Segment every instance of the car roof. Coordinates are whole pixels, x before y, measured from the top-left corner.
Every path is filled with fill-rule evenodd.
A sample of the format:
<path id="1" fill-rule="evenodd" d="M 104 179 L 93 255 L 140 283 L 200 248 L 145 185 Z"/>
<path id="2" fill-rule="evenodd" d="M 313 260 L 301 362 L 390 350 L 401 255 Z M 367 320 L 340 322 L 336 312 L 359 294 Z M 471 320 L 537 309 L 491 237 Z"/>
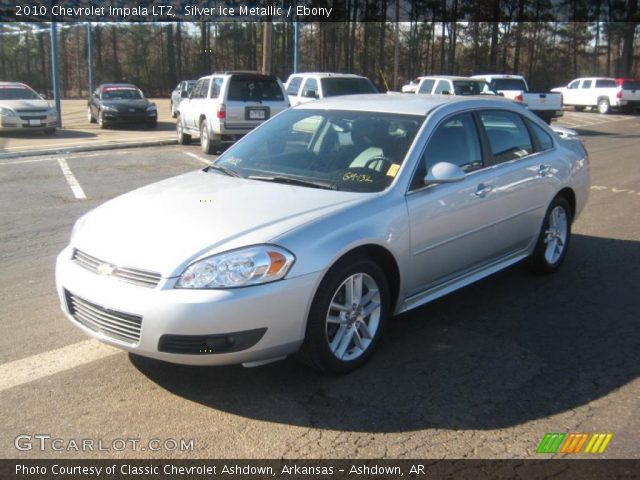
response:
<path id="1" fill-rule="evenodd" d="M 570 82 L 572 82 L 576 80 L 613 80 L 615 81 L 616 79 L 612 77 L 578 77 L 580 78 L 575 78 L 575 79 Z"/>
<path id="2" fill-rule="evenodd" d="M 509 79 L 524 79 L 524 76 L 520 75 L 504 74 L 476 74 L 478 75 L 474 75 L 470 78 L 486 78 Z"/>
<path id="3" fill-rule="evenodd" d="M 15 87 L 21 87 L 32 88 L 27 85 L 23 83 L 19 82 L 12 82 L 2 81 L 4 82 L 0 82 L 0 86 L 10 87 L 8 86 Z"/>
<path id="4" fill-rule="evenodd" d="M 110 83 L 106 84 L 101 84 L 98 88 L 102 89 L 105 88 L 112 88 L 116 87 L 127 88 L 131 88 L 138 89 L 137 85 L 126 83 Z"/>
<path id="5" fill-rule="evenodd" d="M 471 78 L 469 77 L 460 76 L 444 75 L 430 75 L 421 77 L 420 76 L 421 80 L 426 79 L 436 79 L 455 80 L 468 80 Z"/>
<path id="6" fill-rule="evenodd" d="M 290 75 L 290 77 L 299 76 L 309 76 L 328 77 L 351 78 L 368 78 L 363 76 L 354 74 L 346 73 L 324 72 L 299 72 Z"/>
<path id="7" fill-rule="evenodd" d="M 496 98 L 487 98 L 483 96 L 424 95 L 409 95 L 398 93 L 382 93 L 380 94 L 365 94 L 330 97 L 301 104 L 291 108 L 300 109 L 344 110 L 363 111 L 371 111 L 385 113 L 394 113 L 410 115 L 419 115 L 423 116 L 435 108 L 447 104 L 466 104 L 470 107 L 476 106 L 489 108 L 500 107 L 506 105 L 518 105 L 513 101 L 502 97 Z"/>

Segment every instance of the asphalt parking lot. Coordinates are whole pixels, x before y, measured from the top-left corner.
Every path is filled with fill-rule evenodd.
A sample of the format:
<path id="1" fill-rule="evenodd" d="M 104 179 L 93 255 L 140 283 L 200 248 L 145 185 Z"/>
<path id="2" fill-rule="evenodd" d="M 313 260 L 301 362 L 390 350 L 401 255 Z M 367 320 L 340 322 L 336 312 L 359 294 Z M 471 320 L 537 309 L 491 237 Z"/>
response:
<path id="1" fill-rule="evenodd" d="M 568 112 L 558 124 L 578 129 L 590 153 L 592 184 L 589 204 L 574 225 L 571 249 L 562 270 L 550 277 L 533 276 L 517 266 L 395 319 L 380 350 L 366 367 L 346 377 L 322 377 L 290 359 L 251 370 L 240 367 L 195 368 L 167 364 L 135 357 L 89 340 L 62 317 L 54 288 L 54 257 L 67 245 L 73 222 L 85 212 L 115 196 L 151 182 L 202 167 L 212 157 L 204 157 L 197 146 L 163 146 L 0 160 L 0 306 L 0 400 L 4 417 L 0 431 L 0 458 L 129 458 L 134 457 L 217 458 L 536 458 L 535 449 L 546 432 L 609 432 L 614 434 L 604 458 L 640 458 L 640 333 L 639 322 L 640 248 L 640 116 Z M 140 449 L 89 451 L 41 449 L 36 441 L 31 450 L 19 451 L 13 445 L 19 435 L 42 435 L 69 440 L 93 439 L 111 447 L 113 439 L 141 439 Z M 149 439 L 193 439 L 192 451 L 150 451 L 145 447 Z"/>

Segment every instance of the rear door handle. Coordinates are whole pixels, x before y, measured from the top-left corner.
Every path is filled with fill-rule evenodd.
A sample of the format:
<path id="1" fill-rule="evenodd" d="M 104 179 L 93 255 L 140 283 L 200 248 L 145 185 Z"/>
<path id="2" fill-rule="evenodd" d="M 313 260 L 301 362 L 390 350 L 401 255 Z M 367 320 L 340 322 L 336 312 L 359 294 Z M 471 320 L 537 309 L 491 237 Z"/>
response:
<path id="1" fill-rule="evenodd" d="M 475 195 L 479 197 L 479 198 L 483 198 L 495 188 L 491 185 L 478 184 L 476 192 L 475 190 Z"/>
<path id="2" fill-rule="evenodd" d="M 545 165 L 543 164 L 539 166 L 538 171 L 538 176 L 544 177 L 547 176 L 550 172 L 551 168 L 549 165 Z"/>

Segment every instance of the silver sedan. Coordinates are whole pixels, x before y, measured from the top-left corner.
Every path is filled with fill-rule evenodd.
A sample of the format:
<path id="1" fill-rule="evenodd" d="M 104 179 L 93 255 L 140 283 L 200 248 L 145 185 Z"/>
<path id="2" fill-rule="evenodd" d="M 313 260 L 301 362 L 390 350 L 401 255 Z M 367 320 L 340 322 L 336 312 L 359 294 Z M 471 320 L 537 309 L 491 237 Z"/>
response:
<path id="1" fill-rule="evenodd" d="M 349 372 L 365 363 L 377 347 L 386 324 L 395 315 L 414 308 L 523 260 L 537 273 L 555 272 L 567 254 L 573 221 L 586 204 L 589 188 L 588 156 L 580 141 L 564 132 L 562 138 L 522 106 L 504 99 L 384 95 L 360 95 L 311 102 L 282 112 L 243 138 L 206 168 L 147 186 L 105 203 L 77 221 L 69 245 L 57 258 L 56 279 L 62 310 L 73 324 L 97 339 L 138 354 L 175 363 L 199 365 L 244 364 L 251 367 L 295 354 L 314 368 L 337 373 Z"/>

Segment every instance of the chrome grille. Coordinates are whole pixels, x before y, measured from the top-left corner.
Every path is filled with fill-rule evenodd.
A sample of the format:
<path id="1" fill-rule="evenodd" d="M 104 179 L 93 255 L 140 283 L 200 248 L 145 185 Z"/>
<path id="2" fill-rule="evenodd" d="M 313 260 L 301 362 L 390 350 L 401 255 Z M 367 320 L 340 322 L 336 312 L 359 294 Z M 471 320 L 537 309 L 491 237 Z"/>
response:
<path id="1" fill-rule="evenodd" d="M 76 263 L 84 268 L 97 274 L 106 275 L 128 283 L 151 288 L 155 288 L 160 281 L 161 275 L 157 273 L 136 269 L 115 266 L 111 265 L 107 262 L 98 259 L 79 250 L 75 249 L 72 258 Z M 111 273 L 104 273 L 101 269 L 102 266 L 111 267 Z"/>
<path id="2" fill-rule="evenodd" d="M 76 296 L 65 290 L 65 296 L 68 310 L 72 316 L 77 322 L 90 329 L 96 332 L 121 341 L 132 344 L 139 343 L 142 318 L 141 316 L 134 315 L 109 309 L 95 304 Z"/>

